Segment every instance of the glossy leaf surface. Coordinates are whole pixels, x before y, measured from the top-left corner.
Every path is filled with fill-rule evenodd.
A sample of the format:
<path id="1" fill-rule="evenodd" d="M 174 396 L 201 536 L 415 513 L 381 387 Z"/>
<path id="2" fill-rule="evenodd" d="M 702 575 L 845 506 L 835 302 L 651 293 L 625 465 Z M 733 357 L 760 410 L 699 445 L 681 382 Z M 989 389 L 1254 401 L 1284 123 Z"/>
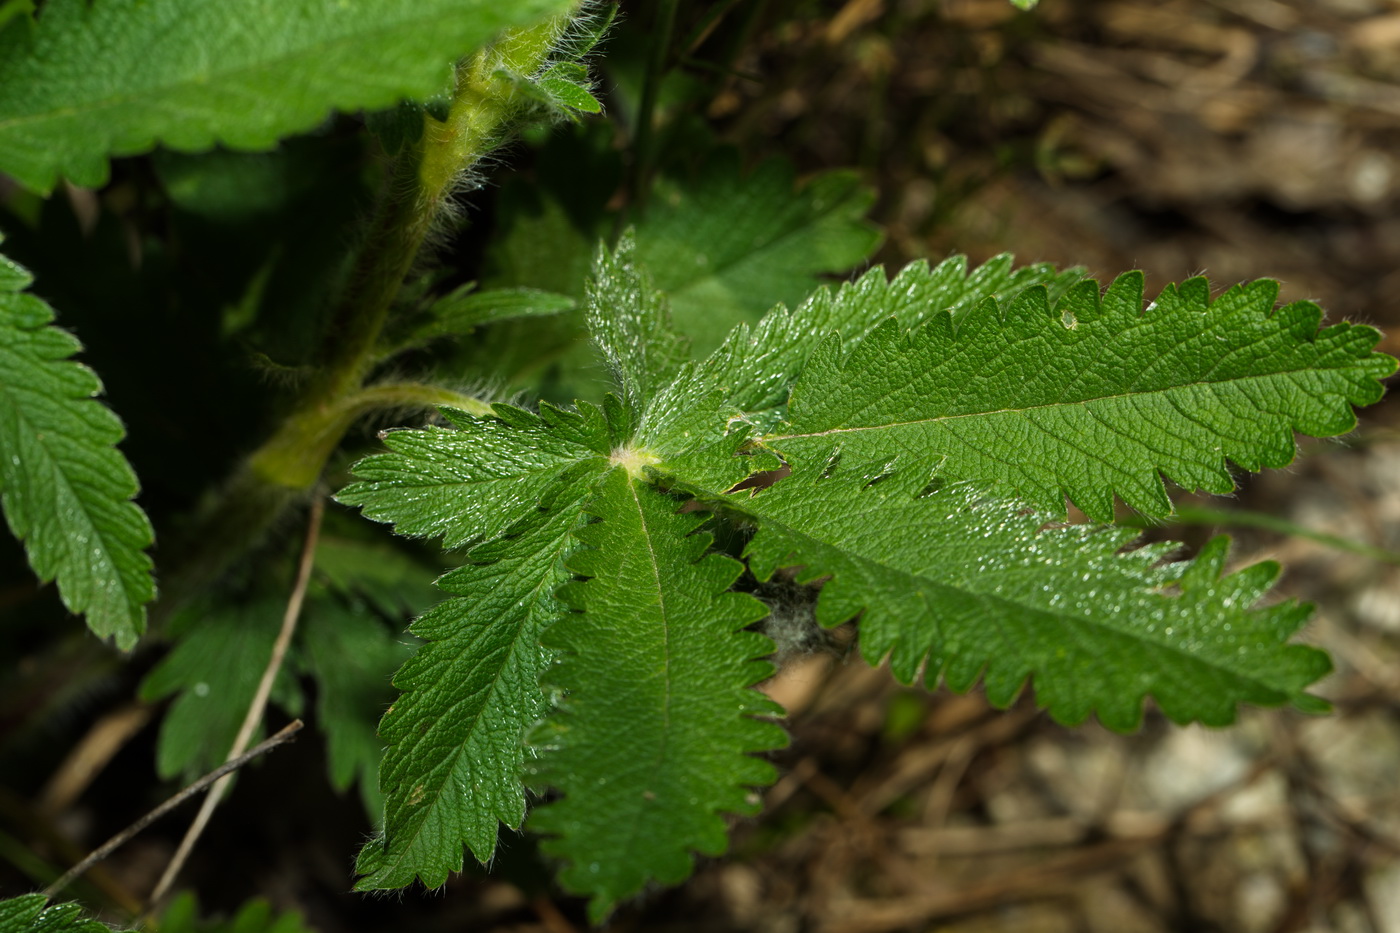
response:
<path id="1" fill-rule="evenodd" d="M 69 359 L 82 348 L 74 337 L 52 325 L 55 313 L 44 301 L 25 291 L 31 281 L 27 272 L 0 255 L 0 500 L 11 532 L 24 543 L 31 566 L 42 582 L 56 579 L 64 603 L 72 612 L 84 614 L 89 627 L 100 637 L 111 637 L 123 649 L 131 648 L 145 628 L 145 606 L 156 594 L 145 549 L 152 543 L 152 530 L 144 513 L 132 500 L 138 489 L 136 477 L 115 445 L 125 436 L 121 422 L 94 397 L 101 392 L 101 383 L 90 369 Z"/>
<path id="2" fill-rule="evenodd" d="M 502 537 L 471 550 L 468 564 L 442 577 L 438 586 L 452 596 L 415 621 L 411 631 L 426 642 L 393 679 L 401 694 L 380 725 L 379 736 L 388 743 L 379 786 L 386 800 L 384 832 L 361 851 L 358 890 L 402 888 L 417 878 L 431 888 L 442 884 L 450 872 L 461 870 L 464 842 L 481 862 L 492 857 L 500 824 L 517 829 L 525 815 L 523 734 L 544 712 L 545 699 L 538 682 L 548 656 L 540 644 L 541 632 L 564 611 L 553 592 L 568 576 L 561 558 L 575 546 L 571 532 L 579 521 L 591 481 L 605 469 L 602 463 L 564 480 L 545 510 L 525 519 Z"/>
<path id="3" fill-rule="evenodd" d="M 569 862 L 559 875 L 566 888 L 591 895 L 590 916 L 598 922 L 618 899 L 634 894 L 650 879 L 675 884 L 690 874 L 694 852 L 717 855 L 727 847 L 724 814 L 753 812 L 750 788 L 772 782 L 774 767 L 752 755 L 786 744 L 778 725 L 755 718 L 781 711 L 750 686 L 772 671 L 760 658 L 772 651 L 771 641 L 745 628 L 767 612 L 752 596 L 727 591 L 742 569 L 735 559 L 707 553 L 711 536 L 699 531 L 704 515 L 677 513 L 680 503 L 620 468 L 606 476 L 588 510 L 598 519 L 576 533 L 586 548 L 569 559 L 569 569 L 589 579 L 563 591 L 577 609 L 548 631 L 545 642 L 563 653 L 546 682 L 564 692 L 563 707 L 552 718 L 534 780 L 562 791 L 563 797 L 533 812 L 530 827 L 550 835 L 543 849 Z"/>
<path id="4" fill-rule="evenodd" d="M 555 484 L 560 475 L 576 463 L 610 451 L 612 443 L 601 410 L 589 405 L 576 412 L 543 405 L 539 416 L 510 406 L 496 406 L 496 418 L 477 418 L 461 412 L 446 412 L 455 428 L 432 428 L 388 432 L 383 439 L 392 452 L 363 459 L 354 468 L 359 481 L 344 488 L 336 497 L 340 503 L 362 507 L 366 517 L 394 524 L 399 534 L 442 538 L 445 547 L 454 548 L 495 536 L 533 512 L 541 496 Z"/>
<path id="5" fill-rule="evenodd" d="M 753 325 L 739 324 L 709 358 L 690 364 L 649 409 L 638 442 L 674 454 L 708 432 L 701 418 L 713 429 L 714 397 L 721 399 L 725 408 L 759 423 L 786 404 L 795 381 L 815 351 L 831 334 L 839 334 L 848 348 L 859 344 L 881 323 L 892 318 L 907 330 L 938 314 L 960 315 L 990 297 L 1009 301 L 1031 286 L 1042 285 L 1057 299 L 1082 277 L 1081 269 L 1059 270 L 1048 264 L 1014 267 L 1010 254 L 1002 254 L 969 272 L 966 257 L 956 255 L 931 268 L 924 262 L 910 263 L 891 280 L 879 266 L 835 291 L 821 287 L 793 310 L 778 306 Z"/>
<path id="6" fill-rule="evenodd" d="M 48 900 L 44 895 L 35 893 L 0 901 L 0 931 L 7 933 L 113 933 L 113 928 L 83 915 L 82 907 L 74 903 L 65 903 L 48 906 Z"/>
<path id="7" fill-rule="evenodd" d="M 730 501 L 762 523 L 747 551 L 753 571 L 764 579 L 780 567 L 801 566 L 800 581 L 826 578 L 817 607 L 818 621 L 829 626 L 860 616 L 860 650 L 873 665 L 887 657 L 897 679 L 965 691 L 981 680 L 992 703 L 1008 706 L 1027 681 L 1033 679 L 1037 702 L 1061 722 L 1078 724 L 1094 712 L 1109 727 L 1125 731 L 1138 726 L 1144 697 L 1150 694 L 1172 720 L 1222 725 L 1233 721 L 1237 704 L 1276 705 L 1291 702 L 1314 710 L 1326 705 L 1302 692 L 1331 668 L 1324 653 L 1286 642 L 1306 621 L 1311 608 L 1290 602 L 1255 608 L 1279 572 L 1275 564 L 1259 563 L 1227 576 L 1222 574 L 1229 544 L 1217 538 L 1192 563 L 1169 562 L 1170 544 L 1123 551 L 1137 533 L 1107 526 L 1044 527 L 1044 519 L 1015 503 L 988 499 L 967 484 L 929 485 L 914 469 L 888 475 L 847 467 L 844 461 L 828 472 L 822 463 L 799 465 L 793 475 L 752 496 L 739 492 Z"/>
<path id="8" fill-rule="evenodd" d="M 1345 433 L 1356 425 L 1352 407 L 1374 403 L 1383 393 L 1378 380 L 1394 371 L 1395 360 L 1372 350 L 1380 336 L 1372 328 L 1343 323 L 1319 330 L 1320 308 L 1304 301 L 1274 310 L 1278 284 L 1267 280 L 1232 288 L 1212 301 L 1204 278 L 1169 287 L 1144 312 L 1141 274 L 1122 275 L 1101 298 L 1092 280 L 1077 285 L 1052 310 L 1042 289 L 1030 290 L 1005 307 L 990 299 L 960 314 L 938 314 L 909 332 L 891 320 L 849 352 L 833 337 L 812 356 L 792 392 L 788 424 L 763 440 L 783 456 L 824 457 L 834 448 L 856 462 L 898 462 L 904 470 L 937 469 L 945 480 L 967 479 L 1061 514 L 1065 495 L 1094 519 L 1111 520 L 1113 494 L 1146 515 L 1171 513 L 1161 475 L 1187 489 L 1226 493 L 1235 488 L 1226 462 L 1251 471 L 1287 465 L 1295 454 L 1293 431 L 1322 437 Z"/>
<path id="9" fill-rule="evenodd" d="M 668 384 L 686 358 L 687 343 L 673 332 L 665 299 L 653 286 L 649 276 L 633 264 L 636 248 L 634 236 L 629 230 L 614 251 L 600 250 L 586 289 L 584 304 L 589 329 L 623 396 L 635 415 L 640 415 L 657 387 Z"/>

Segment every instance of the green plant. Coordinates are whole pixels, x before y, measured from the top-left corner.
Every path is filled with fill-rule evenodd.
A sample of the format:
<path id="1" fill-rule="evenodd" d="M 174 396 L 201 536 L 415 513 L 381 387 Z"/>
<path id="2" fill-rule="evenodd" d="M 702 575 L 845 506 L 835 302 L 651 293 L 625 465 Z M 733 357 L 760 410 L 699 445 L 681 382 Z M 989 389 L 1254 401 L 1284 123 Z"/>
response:
<path id="1" fill-rule="evenodd" d="M 44 299 L 43 266 L 68 257 L 52 243 L 55 182 L 103 185 L 109 158 L 168 146 L 125 191 L 172 221 L 169 236 L 99 228 L 98 243 L 139 244 L 142 267 L 109 290 L 160 287 L 181 314 L 198 315 L 193 345 L 218 355 L 219 376 L 178 413 L 231 425 L 229 440 L 157 475 L 162 589 L 148 640 L 173 644 L 139 688 L 147 701 L 176 696 L 162 723 L 158 773 L 191 778 L 244 751 L 270 699 L 291 716 L 306 711 L 298 673 L 314 683 L 332 784 L 359 789 L 383 826 L 356 863 L 361 891 L 439 885 L 471 855 L 489 862 L 502 824 L 540 832 L 564 889 L 589 896 L 593 921 L 651 882 L 681 882 L 697 854 L 723 853 L 728 814 L 751 814 L 776 769 L 761 756 L 783 746 L 782 710 L 753 688 L 773 672 L 774 641 L 858 619 L 860 653 L 907 683 L 985 690 L 993 704 L 1008 705 L 1028 683 L 1054 719 L 1135 729 L 1148 695 L 1172 721 L 1227 724 L 1241 702 L 1325 710 L 1306 690 L 1330 669 L 1325 654 L 1287 641 L 1308 619 L 1308 606 L 1264 600 L 1278 569 L 1263 563 L 1227 574 L 1224 538 L 1187 560 L 1114 524 L 1114 498 L 1148 519 L 1172 513 L 1163 478 L 1187 489 L 1230 492 L 1230 471 L 1287 465 L 1297 433 L 1345 434 L 1396 366 L 1364 325 L 1320 326 L 1321 311 L 1306 301 L 1276 308 L 1277 285 L 1263 280 L 1213 296 L 1203 278 L 1165 289 L 1144 309 L 1142 276 L 1128 272 L 1105 289 L 1076 270 L 950 259 L 823 287 L 820 278 L 861 264 L 879 239 L 861 219 L 870 199 L 852 174 L 828 173 L 799 185 L 780 161 L 743 171 L 733 153 L 713 149 L 691 166 L 666 155 L 706 135 L 678 120 L 668 150 L 652 131 L 666 43 L 643 57 L 631 169 L 587 126 L 539 154 L 535 183 L 506 187 L 484 262 L 435 261 L 461 225 L 451 206 L 511 138 L 599 109 L 585 65 L 612 11 L 574 2 L 224 3 L 192 15 L 176 2 L 50 0 L 40 14 L 14 0 L 0 7 L 0 168 L 28 190 L 7 195 L 14 237 L 42 269 L 38 281 L 6 259 L 0 273 L 0 494 L 32 568 L 96 634 L 130 650 L 147 632 L 152 536 L 114 418 Z M 339 501 L 409 537 L 439 539 L 461 562 L 426 590 L 440 558 L 313 507 L 301 568 L 276 530 L 322 492 L 329 476 Z M 298 215 L 353 218 L 373 201 L 347 260 L 283 228 L 265 251 L 248 247 Z M 367 110 L 384 175 L 371 198 L 358 126 L 335 124 L 262 158 L 236 155 L 319 125 L 329 110 Z M 393 432 L 340 483 L 365 416 L 408 412 L 440 423 Z M 765 627 L 788 592 L 815 606 L 813 619 Z M 144 460 L 168 458 L 190 434 L 165 427 Z M 43 897 L 0 902 L 38 924 Z M 418 645 L 403 645 L 388 623 L 408 613 Z M 192 901 L 160 922 L 194 930 Z M 150 333 L 157 362 L 182 331 Z M 273 924 L 264 907 L 251 912 L 239 930 Z M 197 265 L 212 282 L 181 279 L 178 263 Z M 247 379 L 250 358 L 281 385 Z M 1067 523 L 1067 498 L 1092 521 Z M 530 405 L 488 400 L 525 391 Z M 607 368 L 601 387 L 587 339 Z"/>

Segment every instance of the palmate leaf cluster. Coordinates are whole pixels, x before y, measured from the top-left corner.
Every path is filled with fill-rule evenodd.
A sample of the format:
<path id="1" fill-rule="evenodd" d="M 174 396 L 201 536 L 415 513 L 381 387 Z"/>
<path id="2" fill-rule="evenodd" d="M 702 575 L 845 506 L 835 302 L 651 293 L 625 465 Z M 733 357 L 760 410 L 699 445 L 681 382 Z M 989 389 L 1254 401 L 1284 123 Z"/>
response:
<path id="1" fill-rule="evenodd" d="M 588 896 L 594 920 L 648 885 L 683 880 L 697 856 L 723 852 L 731 818 L 755 812 L 785 739 L 780 709 L 758 689 L 778 658 L 764 628 L 772 584 L 805 588 L 821 627 L 857 622 L 860 652 L 905 683 L 982 689 L 1001 706 L 1028 688 L 1056 720 L 1134 728 L 1149 697 L 1173 721 L 1229 722 L 1240 702 L 1322 709 L 1306 691 L 1328 668 L 1324 654 L 1290 642 L 1309 609 L 1267 597 L 1278 568 L 1266 563 L 1229 573 L 1227 542 L 1211 541 L 1192 561 L 1110 524 L 1116 501 L 1151 518 L 1171 512 L 1166 484 L 1225 493 L 1231 473 L 1288 463 L 1295 433 L 1344 434 L 1393 368 L 1368 327 L 1321 324 L 1311 303 L 1274 308 L 1278 287 L 1264 280 L 1214 296 L 1201 278 L 1169 287 L 1145 307 L 1142 276 L 1127 274 L 1104 288 L 1075 269 L 954 259 L 817 287 L 867 260 L 880 235 L 863 217 L 874 196 L 850 171 L 799 178 L 782 158 L 750 166 L 708 139 L 697 159 L 662 158 L 637 210 L 617 197 L 627 161 L 593 126 L 542 145 L 530 180 L 505 184 L 480 269 L 425 271 L 406 245 L 403 266 L 383 272 L 384 328 L 371 327 L 344 391 L 368 410 L 403 409 L 382 381 L 407 357 L 432 371 L 412 399 L 458 399 L 432 427 L 388 432 L 337 498 L 403 535 L 438 541 L 459 559 L 429 590 L 433 566 L 344 513 L 327 518 L 298 634 L 271 697 L 284 714 L 312 716 L 325 741 L 329 784 L 358 790 L 383 827 L 356 861 L 360 891 L 441 885 L 470 856 L 488 863 L 502 826 L 538 832 L 565 888 Z M 225 277 L 170 304 L 214 308 L 219 351 L 244 338 L 266 366 L 304 389 L 340 334 L 316 315 L 341 266 L 329 220 L 337 173 L 362 173 L 360 142 L 331 157 L 304 138 L 262 158 L 246 154 L 358 110 L 385 160 L 429 151 L 465 98 L 485 141 L 442 175 L 439 193 L 469 186 L 494 148 L 526 127 L 600 110 L 584 60 L 610 22 L 605 5 L 575 1 L 236 0 L 194 6 L 174 0 L 0 2 L 0 170 L 38 199 L 59 183 L 103 184 L 112 158 L 164 148 L 150 163 L 177 232 L 143 255 L 200 245 L 203 262 L 240 238 L 251 242 Z M 136 475 L 117 447 L 125 432 L 45 297 L 64 286 L 0 257 L 0 504 L 33 569 L 97 635 L 129 650 L 143 633 L 155 589 Z M 225 758 L 276 636 L 291 560 L 274 544 L 238 571 L 262 580 L 230 599 L 235 574 L 155 627 L 174 646 L 146 671 L 140 697 L 167 704 L 155 761 L 161 778 L 190 779 Z M 303 921 L 253 901 L 228 920 L 204 920 L 185 896 L 164 912 L 162 930 L 296 933 Z M 100 930 L 76 909 L 35 895 L 0 902 L 0 929 Z M 474 380 L 577 403 L 491 406 L 441 386 Z M 445 212 L 404 222 L 403 229 L 450 228 Z M 1068 525 L 1066 499 L 1094 521 Z"/>
<path id="2" fill-rule="evenodd" d="M 821 586 L 815 617 L 828 627 L 858 618 L 861 653 L 902 680 L 967 690 L 980 680 L 994 704 L 1008 705 L 1029 682 L 1052 717 L 1071 724 L 1095 715 L 1114 729 L 1135 728 L 1148 695 L 1175 722 L 1228 723 L 1240 703 L 1326 708 L 1304 691 L 1330 668 L 1322 652 L 1288 642 L 1310 611 L 1294 602 L 1261 603 L 1278 571 L 1268 563 L 1229 573 L 1224 538 L 1186 562 L 1165 545 L 1131 548 L 1134 533 L 1103 524 L 1064 525 L 1066 496 L 1094 518 L 1109 520 L 1114 495 L 1151 517 L 1170 512 L 1162 478 L 1218 492 L 1230 488 L 1229 464 L 1254 469 L 1288 460 L 1294 431 L 1336 435 L 1354 425 L 1352 406 L 1374 403 L 1395 361 L 1374 352 L 1375 330 L 1345 323 L 1319 329 L 1320 311 L 1308 302 L 1274 308 L 1277 287 L 1266 280 L 1212 296 L 1200 278 L 1167 289 L 1144 308 L 1141 275 L 1125 274 L 1105 290 L 1079 273 L 997 259 L 970 273 L 963 259 L 909 266 L 889 280 L 883 269 L 737 328 L 709 357 L 689 361 L 665 305 L 628 240 L 600 254 L 584 300 L 589 323 L 617 389 L 602 402 L 529 411 L 499 404 L 488 418 L 447 411 L 452 427 L 392 432 L 338 498 L 405 532 L 468 547 L 466 565 L 440 582 L 450 597 L 412 627 L 427 643 L 394 680 L 402 695 L 385 720 L 385 831 L 361 854 L 362 890 L 439 882 L 461 865 L 461 845 L 489 860 L 499 822 L 516 827 L 525 815 L 525 786 L 553 793 L 528 816 L 568 888 L 590 895 L 594 919 L 650 881 L 677 882 L 695 855 L 723 851 L 725 814 L 747 814 L 774 770 L 760 755 L 784 744 L 775 707 L 756 690 L 774 646 L 753 627 L 769 610 L 747 590 L 781 572 Z M 716 523 L 753 531 L 740 561 L 712 546 Z"/>

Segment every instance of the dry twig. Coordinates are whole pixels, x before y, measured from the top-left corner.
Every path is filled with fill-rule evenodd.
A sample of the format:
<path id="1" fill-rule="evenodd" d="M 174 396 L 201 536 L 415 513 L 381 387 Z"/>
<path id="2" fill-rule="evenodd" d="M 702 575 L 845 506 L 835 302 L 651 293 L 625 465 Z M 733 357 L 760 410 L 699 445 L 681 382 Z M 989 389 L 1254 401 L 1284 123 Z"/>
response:
<path id="1" fill-rule="evenodd" d="M 266 668 L 229 755 L 230 759 L 240 756 L 263 717 L 273 684 L 283 662 L 298 620 L 311 574 L 324 508 L 324 498 L 318 494 L 313 500 L 305 541 L 295 584 L 287 605 L 282 624 Z M 208 822 L 228 781 L 225 775 L 208 795 L 168 866 L 149 897 L 148 906 L 155 907 L 170 888 Z"/>
<path id="2" fill-rule="evenodd" d="M 52 897 L 95 864 L 103 859 L 161 817 L 191 797 L 223 779 L 255 758 L 288 741 L 304 726 L 300 719 L 290 723 L 278 732 L 249 751 L 234 758 L 184 788 L 111 838 L 42 891 L 46 897 Z"/>

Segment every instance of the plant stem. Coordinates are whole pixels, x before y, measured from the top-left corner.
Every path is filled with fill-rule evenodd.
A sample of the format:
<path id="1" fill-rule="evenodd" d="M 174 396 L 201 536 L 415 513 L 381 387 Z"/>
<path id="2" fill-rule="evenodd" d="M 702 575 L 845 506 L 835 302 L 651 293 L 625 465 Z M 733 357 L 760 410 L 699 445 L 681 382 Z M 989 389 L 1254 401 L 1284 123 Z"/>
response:
<path id="1" fill-rule="evenodd" d="M 333 403 L 294 412 L 264 444 L 242 465 L 210 508 L 188 529 L 178 535 L 171 550 L 179 559 L 163 576 L 161 598 L 152 621 L 154 625 L 224 571 L 246 549 L 257 543 L 287 509 L 302 501 L 321 476 L 325 464 L 349 428 L 362 416 L 379 411 L 431 409 L 446 405 L 483 417 L 492 413 L 488 402 L 448 389 L 417 383 L 383 383 L 354 391 Z"/>
<path id="2" fill-rule="evenodd" d="M 486 402 L 453 391 L 424 384 L 387 383 L 349 391 L 326 404 L 304 409 L 288 417 L 279 429 L 249 460 L 249 469 L 262 482 L 303 490 L 312 487 L 318 480 L 326 462 L 349 428 L 361 417 L 372 412 L 408 408 L 418 409 L 449 405 L 479 416 L 489 415 L 491 410 Z"/>
<path id="3" fill-rule="evenodd" d="M 380 204 L 347 281 L 344 298 L 334 311 L 323 341 L 322 377 L 303 404 L 303 409 L 322 406 L 361 384 L 386 318 L 430 228 L 437 204 L 421 204 L 415 180 L 418 152 L 405 149 L 394 164 L 386 195 Z"/>
<path id="4" fill-rule="evenodd" d="M 530 76 L 545 64 L 573 14 L 550 19 L 534 27 L 510 31 L 495 44 L 458 66 L 456 88 L 445 122 L 426 114 L 422 140 L 399 155 L 387 195 L 360 251 L 343 304 L 336 311 L 324 345 L 328 348 L 326 384 L 321 397 L 336 398 L 359 387 L 373 362 L 378 339 L 400 289 L 434 223 L 461 182 L 471 182 L 476 165 L 508 137 L 524 111 L 511 79 L 501 72 Z"/>
<path id="5" fill-rule="evenodd" d="M 149 721 L 154 711 L 153 705 L 138 701 L 115 709 L 100 717 L 70 752 L 48 781 L 36 802 L 38 809 L 48 815 L 57 815 L 70 807 L 110 761 Z"/>
<path id="6" fill-rule="evenodd" d="M 179 562 L 165 577 L 160 612 L 164 615 L 215 577 L 248 548 L 318 481 L 331 454 L 357 419 L 376 410 L 449 404 L 480 416 L 490 414 L 487 403 L 429 385 L 363 386 L 379 357 L 379 342 L 400 291 L 433 227 L 464 180 L 471 180 L 477 164 L 508 137 L 533 105 L 519 96 L 510 74 L 530 76 L 544 66 L 580 6 L 581 0 L 570 14 L 554 17 L 534 27 L 507 32 L 497 43 L 458 66 L 455 94 L 444 122 L 425 114 L 424 136 L 397 157 L 384 197 L 357 252 L 341 302 L 334 309 L 322 342 L 320 375 L 293 405 L 275 433 L 245 462 L 209 509 L 173 550 Z"/>
<path id="7" fill-rule="evenodd" d="M 273 684 L 282 665 L 299 617 L 310 578 L 324 510 L 324 498 L 318 495 L 313 501 L 296 581 L 287 605 L 282 624 L 270 656 L 239 732 L 228 755 L 230 762 L 242 755 L 264 715 Z M 174 881 L 212 815 L 231 777 L 227 774 L 220 777 L 204 801 L 175 854 L 150 896 L 149 903 L 154 906 L 161 900 Z"/>
<path id="8" fill-rule="evenodd" d="M 357 252 L 342 300 L 334 310 L 322 341 L 320 375 L 293 405 L 275 432 L 239 468 L 214 501 L 169 550 L 176 558 L 163 575 L 162 596 L 152 616 L 153 626 L 205 586 L 263 537 L 267 530 L 318 481 L 328 460 L 354 422 L 365 414 L 384 409 L 451 405 L 481 416 L 491 413 L 487 403 L 428 385 L 363 386 L 380 357 L 380 338 L 403 284 L 453 194 L 474 177 L 475 166 L 510 135 L 534 105 L 520 96 L 511 74 L 530 77 L 544 67 L 584 0 L 577 0 L 572 11 L 530 28 L 508 32 L 495 44 L 457 67 L 457 86 L 445 121 L 426 115 L 423 137 L 397 157 L 384 197 Z"/>

